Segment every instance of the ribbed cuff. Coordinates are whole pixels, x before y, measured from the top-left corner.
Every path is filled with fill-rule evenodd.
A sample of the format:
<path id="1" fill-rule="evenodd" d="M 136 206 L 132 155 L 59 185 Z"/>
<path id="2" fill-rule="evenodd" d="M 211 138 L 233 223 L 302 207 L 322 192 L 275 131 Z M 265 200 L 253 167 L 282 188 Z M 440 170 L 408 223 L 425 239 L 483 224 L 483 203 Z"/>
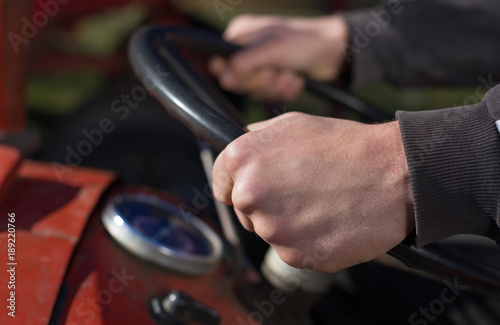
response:
<path id="1" fill-rule="evenodd" d="M 487 103 L 484 101 L 477 105 L 431 111 L 413 112 L 397 111 L 396 116 L 399 122 L 409 169 L 414 202 L 416 229 L 416 245 L 419 246 L 457 234 L 466 233 L 484 235 L 500 241 L 500 233 L 497 222 L 500 209 L 500 137 L 494 121 L 488 112 Z"/>

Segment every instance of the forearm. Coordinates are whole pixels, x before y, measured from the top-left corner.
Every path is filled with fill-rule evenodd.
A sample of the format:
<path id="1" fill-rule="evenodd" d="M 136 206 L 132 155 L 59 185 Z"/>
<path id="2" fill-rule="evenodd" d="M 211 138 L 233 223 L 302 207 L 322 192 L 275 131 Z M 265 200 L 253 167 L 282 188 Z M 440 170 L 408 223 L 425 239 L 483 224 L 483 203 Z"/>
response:
<path id="1" fill-rule="evenodd" d="M 461 233 L 469 233 L 488 236 L 496 240 L 500 240 L 500 163 L 500 131 L 495 123 L 500 119 L 500 85 L 488 92 L 484 100 L 477 105 L 431 111 L 397 113 L 409 168 L 414 204 L 416 231 L 416 242 L 418 246 Z"/>
<path id="2" fill-rule="evenodd" d="M 438 1 L 422 0 L 416 1 L 406 0 L 404 1 L 387 1 L 376 8 L 342 14 L 349 28 L 349 45 L 345 51 L 345 57 L 352 65 L 352 76 L 353 86 L 357 87 L 382 80 L 405 86 L 438 85 L 477 85 L 480 76 L 489 80 L 500 80 L 500 62 L 498 58 L 500 47 L 498 40 L 500 35 L 500 2 L 492 1 L 459 1 L 450 0 Z"/>

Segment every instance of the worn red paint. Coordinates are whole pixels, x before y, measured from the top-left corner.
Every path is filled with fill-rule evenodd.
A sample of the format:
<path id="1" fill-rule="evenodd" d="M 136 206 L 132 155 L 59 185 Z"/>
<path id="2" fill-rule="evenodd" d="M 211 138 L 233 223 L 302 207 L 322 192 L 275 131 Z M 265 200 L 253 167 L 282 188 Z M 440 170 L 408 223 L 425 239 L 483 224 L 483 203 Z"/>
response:
<path id="1" fill-rule="evenodd" d="M 125 188 L 119 185 L 112 185 L 116 178 L 113 173 L 81 168 L 75 169 L 60 182 L 50 164 L 29 161 L 21 162 L 20 155 L 13 149 L 0 146 L 0 193 L 5 193 L 5 200 L 0 209 L 0 265 L 5 266 L 7 262 L 6 244 L 7 214 L 14 212 L 16 217 L 16 319 L 8 316 L 6 307 L 0 308 L 0 324 L 48 324 L 51 317 L 59 324 L 73 325 L 80 324 L 155 324 L 148 311 L 149 300 L 155 295 L 166 294 L 172 290 L 182 290 L 203 303 L 217 310 L 221 315 L 223 325 L 236 324 L 238 318 L 248 320 L 247 311 L 240 305 L 234 290 L 234 280 L 227 276 L 225 264 L 212 274 L 199 277 L 190 277 L 177 274 L 131 255 L 114 242 L 105 231 L 100 220 L 101 210 L 106 200 L 113 194 L 127 192 L 140 192 L 159 196 L 176 204 L 181 204 L 169 195 L 146 188 Z M 0 281 L 0 297 L 5 298 L 9 295 L 5 281 Z M 60 305 L 56 306 L 58 296 Z M 5 275 L 1 272 L 1 280 Z"/>
<path id="2" fill-rule="evenodd" d="M 16 213 L 15 232 L 16 254 L 16 307 L 15 320 L 8 315 L 4 305 L 0 310 L 0 324 L 46 324 L 50 317 L 71 257 L 91 214 L 103 193 L 115 178 L 114 173 L 83 169 L 75 169 L 70 177 L 60 182 L 50 165 L 29 161 L 21 162 L 19 152 L 0 145 L 0 192 L 5 200 L 0 208 L 0 264 L 3 268 L 7 262 L 7 213 Z M 0 296 L 4 299 L 10 292 L 5 282 L 0 280 Z M 5 279 L 5 273 L 1 273 L 0 279 Z"/>

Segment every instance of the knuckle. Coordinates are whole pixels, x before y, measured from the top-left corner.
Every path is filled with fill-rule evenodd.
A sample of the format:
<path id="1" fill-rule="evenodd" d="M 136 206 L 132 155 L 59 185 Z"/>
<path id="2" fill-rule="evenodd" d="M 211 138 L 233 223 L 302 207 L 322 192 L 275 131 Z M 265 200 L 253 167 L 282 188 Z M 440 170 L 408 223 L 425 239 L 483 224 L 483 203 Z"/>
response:
<path id="1" fill-rule="evenodd" d="M 280 24 L 283 20 L 281 17 L 272 15 L 264 15 L 246 14 L 242 14 L 237 16 L 230 22 L 229 27 L 238 27 L 242 26 L 247 27 L 254 29 L 257 27 L 266 27 L 270 25 L 276 25 Z"/>
<path id="2" fill-rule="evenodd" d="M 234 210 L 240 222 L 244 229 L 248 230 L 246 231 L 254 232 L 254 227 L 252 222 L 250 218 L 242 212 L 235 208 Z"/>
<path id="3" fill-rule="evenodd" d="M 248 32 L 254 30 L 255 22 L 260 19 L 258 16 L 249 14 L 244 14 L 234 17 L 229 23 L 224 33 L 225 39 L 233 39 Z"/>
<path id="4" fill-rule="evenodd" d="M 241 15 L 237 16 L 230 20 L 230 21 L 227 27 L 226 26 L 225 34 L 228 35 L 232 35 L 233 32 L 238 29 L 240 25 L 245 24 L 247 20 L 248 22 L 249 16 L 250 15 L 243 14 L 245 15 Z"/>
<path id="5" fill-rule="evenodd" d="M 305 116 L 307 115 L 301 112 L 295 111 L 290 111 L 292 112 L 287 112 L 283 114 L 282 115 L 283 118 L 287 118 L 291 117 L 296 118 L 300 118 Z"/>
<path id="6" fill-rule="evenodd" d="M 252 223 L 250 223 L 252 222 L 248 220 L 242 221 L 240 219 L 240 222 L 243 228 L 248 231 L 250 232 L 254 232 L 254 228 Z"/>
<path id="7" fill-rule="evenodd" d="M 285 221 L 273 215 L 260 210 L 258 210 L 258 213 L 254 213 L 252 217 L 252 221 L 254 225 L 255 232 L 264 240 L 268 243 L 272 245 L 276 245 L 282 249 L 289 247 L 290 239 L 288 229 Z"/>
<path id="8" fill-rule="evenodd" d="M 223 162 L 227 171 L 232 174 L 235 174 L 239 169 L 243 167 L 248 160 L 250 155 L 251 147 L 248 142 L 244 138 L 243 136 L 232 142 L 225 148 L 223 156 Z"/>
<path id="9" fill-rule="evenodd" d="M 239 180 L 235 185 L 233 189 L 232 199 L 234 207 L 246 215 L 252 215 L 256 209 L 259 205 L 259 200 L 256 194 L 252 183 L 245 180 Z"/>
<path id="10" fill-rule="evenodd" d="M 243 14 L 234 18 L 231 23 L 236 25 L 237 24 L 246 24 L 244 25 L 254 22 L 257 18 L 258 20 L 258 16 L 251 14 Z"/>
<path id="11" fill-rule="evenodd" d="M 222 184 L 221 179 L 220 177 L 214 177 L 213 188 L 213 193 L 214 197 L 216 200 L 225 204 L 229 204 L 230 202 L 226 188 L 227 187 L 220 184 Z M 226 183 L 224 185 L 228 183 L 226 181 Z"/>
<path id="12" fill-rule="evenodd" d="M 291 111 L 283 114 L 279 116 L 279 120 L 281 127 L 285 127 L 296 126 L 300 125 L 304 119 L 307 119 L 308 115 L 304 113 L 295 111 Z"/>
<path id="13" fill-rule="evenodd" d="M 222 88 L 228 91 L 237 91 L 238 86 L 238 82 L 230 79 L 228 78 L 223 74 L 219 74 L 217 77 L 219 78 L 219 83 Z"/>

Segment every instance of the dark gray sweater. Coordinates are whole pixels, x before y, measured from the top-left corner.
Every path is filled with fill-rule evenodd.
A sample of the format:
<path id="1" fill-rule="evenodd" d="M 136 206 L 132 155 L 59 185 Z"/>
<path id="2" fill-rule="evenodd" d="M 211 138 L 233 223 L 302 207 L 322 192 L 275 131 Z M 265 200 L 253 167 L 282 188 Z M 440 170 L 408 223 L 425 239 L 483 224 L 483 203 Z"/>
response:
<path id="1" fill-rule="evenodd" d="M 500 79 L 500 2 L 493 0 L 415 0 L 411 1 L 387 1 L 377 8 L 343 14 L 350 30 L 350 44 L 345 56 L 352 64 L 353 87 L 383 80 L 404 86 L 439 85 L 473 85 L 479 97 Z M 419 246 L 460 233 L 468 233 L 484 235 L 500 241 L 500 86 L 490 89 L 480 104 L 432 111 L 410 112 L 397 111 L 396 117 L 399 121 L 409 168 L 415 205 L 416 243 Z"/>

